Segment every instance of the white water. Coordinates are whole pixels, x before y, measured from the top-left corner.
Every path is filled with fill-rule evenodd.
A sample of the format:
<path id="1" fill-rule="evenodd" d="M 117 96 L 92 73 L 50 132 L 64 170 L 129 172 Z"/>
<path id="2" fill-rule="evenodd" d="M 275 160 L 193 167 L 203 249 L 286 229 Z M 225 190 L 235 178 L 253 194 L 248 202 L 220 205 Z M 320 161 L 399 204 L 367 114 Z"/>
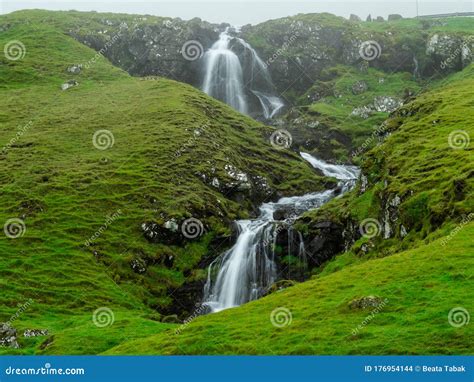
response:
<path id="1" fill-rule="evenodd" d="M 342 165 L 336 165 L 330 164 L 314 157 L 307 153 L 301 152 L 300 154 L 302 158 L 309 162 L 314 168 L 321 170 L 324 175 L 329 177 L 333 177 L 339 180 L 348 180 L 355 179 L 359 176 L 360 170 L 356 166 Z"/>
<path id="2" fill-rule="evenodd" d="M 291 197 L 282 198 L 276 202 L 261 204 L 259 217 L 253 220 L 240 220 L 236 222 L 239 235 L 234 246 L 217 258 L 210 266 L 208 270 L 208 278 L 204 290 L 204 304 L 208 306 L 212 312 L 216 312 L 243 304 L 261 297 L 276 280 L 277 276 L 277 268 L 275 260 L 274 245 L 282 226 L 291 228 L 292 222 L 302 213 L 310 209 L 319 207 L 335 196 L 334 190 L 326 190 L 326 191 Z M 358 175 L 359 171 L 356 167 L 332 165 L 317 159 L 306 153 L 301 153 L 302 157 L 315 167 L 321 170 L 325 175 L 337 178 L 344 184 L 353 184 Z M 302 235 L 298 232 L 299 246 L 298 252 L 300 257 L 304 256 L 304 243 L 302 239 Z M 283 210 L 287 219 L 280 221 L 274 220 L 274 212 Z M 217 272 L 217 276 L 213 281 L 213 275 Z M 349 188 L 343 186 L 343 190 Z"/>
<path id="3" fill-rule="evenodd" d="M 242 68 L 238 57 L 233 51 L 229 49 L 229 45 L 231 38 L 226 31 L 220 34 L 219 39 L 204 55 L 205 69 L 205 75 L 202 89 L 205 93 L 226 103 L 242 113 L 247 113 L 247 104 L 243 86 L 243 79 Z"/>
<path id="4" fill-rule="evenodd" d="M 263 116 L 267 119 L 272 118 L 283 108 L 284 104 L 282 100 L 273 94 L 274 86 L 269 72 L 266 65 L 251 46 L 242 39 L 231 37 L 227 29 L 219 35 L 219 39 L 212 46 L 204 55 L 204 77 L 202 89 L 205 93 L 226 103 L 242 113 L 247 114 L 249 110 L 248 99 L 248 95 L 253 94 L 257 97 L 260 103 Z M 243 73 L 241 60 L 231 48 L 231 42 L 236 42 L 240 44 L 249 55 L 244 55 L 243 59 L 250 55 L 250 60 L 246 66 L 249 70 L 249 73 Z"/>
<path id="5" fill-rule="evenodd" d="M 260 102 L 265 119 L 270 119 L 274 116 L 284 107 L 284 103 L 279 97 L 273 96 L 254 90 L 251 92 L 256 95 Z"/>

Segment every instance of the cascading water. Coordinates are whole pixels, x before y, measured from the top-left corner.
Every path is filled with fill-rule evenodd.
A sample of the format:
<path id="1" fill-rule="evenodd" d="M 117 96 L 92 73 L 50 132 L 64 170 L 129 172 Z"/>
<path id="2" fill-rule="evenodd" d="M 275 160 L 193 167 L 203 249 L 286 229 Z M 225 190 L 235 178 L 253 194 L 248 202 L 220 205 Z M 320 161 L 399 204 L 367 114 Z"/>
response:
<path id="1" fill-rule="evenodd" d="M 255 96 L 259 101 L 262 113 L 265 119 L 269 119 L 276 115 L 284 106 L 283 100 L 274 95 L 274 86 L 269 72 L 266 65 L 251 46 L 241 38 L 235 38 L 229 35 L 227 29 L 220 34 L 218 39 L 204 55 L 204 77 L 202 89 L 205 93 L 226 103 L 242 113 L 249 114 L 249 97 Z M 240 44 L 241 58 L 232 50 L 232 43 L 235 49 Z M 244 71 L 243 66 L 249 69 Z"/>
<path id="2" fill-rule="evenodd" d="M 247 104 L 243 84 L 243 79 L 242 68 L 238 57 L 233 51 L 229 49 L 229 45 L 231 38 L 226 31 L 220 34 L 219 39 L 204 55 L 205 69 L 205 75 L 202 89 L 205 93 L 226 103 L 242 113 L 247 113 Z"/>
<path id="3" fill-rule="evenodd" d="M 291 227 L 291 223 L 302 213 L 310 209 L 319 207 L 335 196 L 334 190 L 327 190 L 322 192 L 313 193 L 300 196 L 282 198 L 276 202 L 262 204 L 259 217 L 253 220 L 241 220 L 236 222 L 239 234 L 235 245 L 220 256 L 208 267 L 208 278 L 204 290 L 204 303 L 212 312 L 216 312 L 243 304 L 261 297 L 276 280 L 277 272 L 274 249 L 277 237 L 282 226 Z M 347 190 L 355 181 L 359 173 L 358 168 L 353 166 L 333 165 L 317 159 L 306 153 L 301 153 L 302 157 L 308 161 L 312 166 L 319 169 L 327 176 L 335 177 L 341 181 L 343 190 Z M 281 221 L 274 220 L 275 211 L 291 211 L 291 216 Z M 299 242 L 298 253 L 300 257 L 304 257 L 304 245 L 301 234 L 298 234 Z M 212 277 L 216 272 L 218 277 Z"/>

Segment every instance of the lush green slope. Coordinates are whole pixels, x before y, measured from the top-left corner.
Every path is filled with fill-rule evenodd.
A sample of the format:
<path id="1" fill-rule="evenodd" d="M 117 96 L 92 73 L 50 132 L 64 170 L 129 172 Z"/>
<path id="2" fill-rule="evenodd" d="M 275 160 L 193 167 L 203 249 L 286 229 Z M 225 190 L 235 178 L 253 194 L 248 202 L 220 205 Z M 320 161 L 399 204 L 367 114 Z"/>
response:
<path id="1" fill-rule="evenodd" d="M 391 134 L 383 143 L 364 155 L 363 170 L 368 179 L 365 192 L 360 193 L 360 187 L 341 199 L 335 199 L 320 210 L 308 212 L 299 225 L 309 240 L 315 234 L 312 230 L 316 222 L 334 219 L 339 222 L 349 220 L 359 231 L 359 224 L 368 218 L 375 219 L 379 225 L 373 237 L 364 236 L 354 243 L 350 252 L 343 254 L 327 264 L 322 271 L 311 280 L 242 307 L 199 318 L 175 336 L 171 330 L 147 339 L 129 342 L 111 350 L 110 353 L 229 354 L 473 354 L 474 333 L 471 325 L 455 327 L 448 322 L 449 311 L 463 307 L 465 320 L 474 309 L 474 244 L 471 239 L 474 232 L 473 177 L 474 154 L 468 138 L 474 135 L 471 109 L 473 104 L 474 66 L 471 66 L 406 106 L 386 124 Z M 273 310 L 282 308 L 291 311 L 292 323 L 284 328 L 275 328 L 270 319 Z M 350 308 L 350 302 L 367 296 L 375 296 L 385 303 L 364 309 Z M 389 205 L 390 232 L 386 238 L 385 213 Z M 399 195 L 400 204 L 389 204 Z M 458 141 L 452 137 L 452 132 L 458 133 Z M 408 231 L 402 236 L 401 225 Z M 281 311 L 282 316 L 289 315 L 288 311 Z"/>
<path id="2" fill-rule="evenodd" d="M 0 34 L 1 47 L 19 39 L 26 49 L 24 57 L 16 61 L 0 56 L 0 185 L 1 189 L 0 218 L 2 233 L 0 240 L 0 323 L 15 317 L 13 326 L 19 330 L 30 328 L 46 328 L 61 343 L 62 335 L 72 340 L 61 347 L 53 342 L 50 348 L 69 353 L 98 353 L 123 340 L 156 332 L 167 326 L 150 320 L 159 318 L 161 309 L 169 305 L 172 292 L 185 281 L 201 277 L 194 270 L 211 245 L 219 252 L 220 239 L 228 234 L 229 220 L 252 213 L 256 200 L 306 192 L 323 188 L 325 183 L 294 153 L 273 148 L 268 138 L 272 130 L 238 113 L 187 85 L 160 78 L 137 79 L 114 67 L 101 56 L 48 23 L 31 21 L 11 26 Z M 191 216 L 202 221 L 203 235 L 194 240 L 162 227 L 166 221 L 180 223 Z M 116 325 L 101 331 L 94 328 L 91 317 L 98 307 L 108 307 L 115 313 Z M 141 226 L 147 222 L 156 222 L 167 237 L 159 244 L 146 241 Z M 10 238 L 3 234 L 3 226 L 11 219 L 21 219 L 25 227 L 20 237 Z M 225 165 L 229 165 L 248 176 L 249 187 L 242 190 Z M 20 339 L 21 352 L 35 352 L 43 339 Z M 91 61 L 91 65 L 74 74 L 66 70 L 73 64 Z M 224 189 L 210 185 L 211 175 L 230 187 Z M 79 84 L 63 92 L 59 86 L 73 79 Z M 94 133 L 103 129 L 108 140 L 94 139 Z M 258 193 L 256 180 L 268 183 L 263 193 Z M 18 316 L 14 316 L 29 299 L 33 300 Z M 174 262 L 163 264 L 172 255 Z"/>
<path id="3" fill-rule="evenodd" d="M 366 177 L 365 192 L 361 193 L 360 186 L 353 192 L 324 206 L 321 210 L 308 213 L 306 218 L 310 221 L 308 234 L 311 235 L 311 228 L 314 222 L 327 219 L 345 225 L 347 229 L 356 228 L 366 219 L 375 219 L 379 226 L 379 234 L 370 239 L 354 235 L 355 241 L 348 256 L 361 255 L 365 258 L 383 256 L 420 245 L 426 244 L 428 235 L 438 230 L 436 237 L 446 234 L 458 224 L 466 220 L 474 210 L 474 174 L 473 170 L 474 156 L 470 140 L 473 135 L 474 117 L 471 111 L 474 97 L 474 64 L 463 71 L 449 77 L 402 108 L 383 124 L 381 135 L 386 136 L 384 143 L 369 152 L 365 146 L 360 146 L 359 156 L 363 173 Z M 372 144 L 376 144 L 381 137 L 372 136 Z M 397 199 L 396 205 L 390 205 Z"/>
<path id="4" fill-rule="evenodd" d="M 471 325 L 455 328 L 448 323 L 448 315 L 451 309 L 461 306 L 472 312 L 474 299 L 473 284 L 474 246 L 471 240 L 474 230 L 474 224 L 470 224 L 457 234 L 446 247 L 442 247 L 439 240 L 421 248 L 355 266 L 349 266 L 338 272 L 303 283 L 244 306 L 208 316 L 199 317 L 178 334 L 171 330 L 142 340 L 131 341 L 110 350 L 107 354 L 371 354 L 473 354 L 474 331 Z M 387 301 L 381 308 L 351 309 L 348 304 L 355 299 L 372 295 Z M 271 317 L 273 311 L 281 313 L 279 324 L 287 323 L 291 313 L 291 323 L 280 328 L 272 324 Z"/>
<path id="5" fill-rule="evenodd" d="M 195 320 L 175 334 L 178 326 L 159 322 L 162 312 L 170 307 L 174 291 L 185 283 L 203 279 L 200 262 L 221 252 L 232 219 L 250 216 L 256 204 L 265 199 L 323 189 L 325 180 L 320 178 L 292 152 L 276 149 L 268 142 L 271 129 L 241 115 L 187 85 L 160 78 L 132 78 L 93 51 L 65 34 L 68 23 L 81 24 L 87 15 L 71 13 L 44 19 L 49 13 L 34 11 L 24 23 L 21 13 L 0 17 L 0 47 L 19 39 L 27 53 L 17 62 L 0 55 L 0 224 L 19 218 L 26 226 L 19 238 L 0 237 L 0 322 L 8 321 L 20 332 L 25 329 L 49 329 L 48 337 L 19 338 L 21 349 L 0 349 L 0 353 L 93 354 L 100 353 L 239 354 L 396 354 L 472 353 L 472 325 L 456 328 L 448 324 L 448 312 L 459 306 L 472 313 L 473 225 L 463 223 L 473 210 L 472 144 L 456 150 L 448 145 L 449 134 L 458 129 L 473 137 L 473 70 L 471 66 L 403 108 L 388 121 L 384 130 L 392 133 L 383 144 L 367 153 L 365 145 L 359 155 L 367 180 L 367 189 L 333 201 L 321 211 L 309 213 L 299 224 L 307 239 L 313 234 L 313 224 L 325 218 L 355 227 L 367 217 L 383 221 L 386 202 L 396 194 L 402 199 L 390 238 L 356 238 L 350 250 L 315 271 L 314 279 L 244 306 Z M 343 116 L 362 101 L 383 94 L 374 81 L 382 72 L 372 69 L 362 74 L 338 65 L 326 81 L 343 96 L 329 95 L 307 108 L 330 124 L 354 133 L 357 145 L 386 114 L 359 123 L 363 133 L 357 135 L 358 122 L 346 126 Z M 372 294 L 388 301 L 366 325 L 362 322 L 374 309 L 349 309 L 352 300 Z M 401 74 L 385 75 L 385 94 L 401 96 L 406 84 L 418 91 L 420 85 Z M 179 234 L 183 220 L 193 217 L 203 222 L 204 235 L 193 240 Z M 270 322 L 271 311 L 278 308 L 290 309 L 292 324 L 279 329 Z M 360 98 L 351 96 L 352 74 L 370 83 L 368 93 Z M 152 222 L 161 227 L 159 244 L 146 241 L 141 224 Z M 108 130 L 109 147 L 100 151 L 92 139 L 98 130 Z M 226 164 L 247 175 L 251 186 L 236 180 Z M 90 63 L 78 73 L 69 73 L 66 68 L 78 63 Z M 100 28 L 103 16 L 97 15 L 85 27 Z M 59 86 L 74 78 L 79 84 L 63 92 Z M 164 228 L 166 222 L 178 225 L 178 233 Z M 227 188 L 216 187 L 210 181 L 216 178 Z M 103 328 L 99 317 L 109 320 Z M 401 225 L 409 232 L 401 236 Z"/>

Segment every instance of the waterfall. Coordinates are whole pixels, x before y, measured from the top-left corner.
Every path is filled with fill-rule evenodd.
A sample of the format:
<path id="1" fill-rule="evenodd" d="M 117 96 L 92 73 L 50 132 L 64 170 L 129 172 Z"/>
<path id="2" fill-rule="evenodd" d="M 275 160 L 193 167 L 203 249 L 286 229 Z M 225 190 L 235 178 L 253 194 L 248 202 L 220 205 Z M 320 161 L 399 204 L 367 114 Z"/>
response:
<path id="1" fill-rule="evenodd" d="M 204 62 L 204 77 L 202 89 L 205 93 L 226 103 L 242 113 L 249 114 L 249 97 L 254 96 L 258 99 L 261 113 L 266 120 L 275 116 L 284 106 L 283 101 L 274 94 L 275 90 L 267 65 L 263 62 L 254 49 L 243 39 L 230 36 L 227 29 L 220 34 L 219 38 L 205 54 L 203 58 Z M 232 50 L 232 43 L 237 51 L 240 44 L 241 58 Z M 244 71 L 243 66 L 249 70 Z"/>
<path id="2" fill-rule="evenodd" d="M 243 79 L 242 68 L 238 57 L 233 51 L 229 49 L 229 45 L 231 38 L 226 31 L 220 34 L 219 39 L 204 55 L 205 69 L 205 75 L 202 89 L 205 93 L 226 103 L 242 113 L 247 114 L 247 104 L 243 84 Z"/>
<path id="3" fill-rule="evenodd" d="M 275 260 L 275 245 L 278 234 L 283 227 L 290 227 L 294 220 L 304 212 L 310 209 L 319 207 L 335 196 L 333 189 L 301 196 L 287 197 L 282 198 L 275 202 L 265 203 L 260 206 L 260 214 L 255 220 L 240 220 L 236 222 L 238 229 L 238 236 L 235 244 L 228 250 L 222 254 L 209 266 L 207 281 L 204 288 L 204 303 L 213 313 L 242 304 L 260 298 L 277 279 L 277 266 Z M 358 175 L 358 170 L 355 166 L 332 165 L 317 159 L 306 153 L 301 153 L 302 157 L 315 167 L 345 183 L 353 182 Z M 304 258 L 304 245 L 302 235 L 298 233 L 299 242 L 298 253 L 300 260 Z M 278 211 L 283 211 L 285 218 L 281 220 L 274 220 L 274 213 Z"/>

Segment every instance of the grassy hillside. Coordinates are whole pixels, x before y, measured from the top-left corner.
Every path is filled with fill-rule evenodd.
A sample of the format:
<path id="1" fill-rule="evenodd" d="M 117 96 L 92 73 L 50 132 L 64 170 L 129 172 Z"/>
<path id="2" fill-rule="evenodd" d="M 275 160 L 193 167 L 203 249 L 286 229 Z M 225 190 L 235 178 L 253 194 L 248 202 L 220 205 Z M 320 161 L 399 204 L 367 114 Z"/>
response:
<path id="1" fill-rule="evenodd" d="M 210 253 L 209 245 L 218 253 L 220 243 L 229 233 L 229 223 L 233 218 L 249 216 L 253 211 L 256 198 L 274 199 L 280 195 L 297 194 L 324 188 L 324 181 L 296 155 L 286 150 L 275 149 L 268 140 L 272 130 L 238 113 L 187 85 L 160 78 L 137 79 L 114 67 L 99 54 L 66 35 L 52 24 L 30 21 L 8 26 L 0 35 L 0 46 L 18 40 L 25 46 L 26 54 L 19 61 L 0 56 L 0 185 L 1 189 L 0 220 L 2 228 L 13 229 L 9 219 L 19 219 L 25 227 L 18 238 L 0 237 L 0 323 L 15 318 L 13 325 L 16 329 L 46 328 L 60 343 L 59 334 L 74 336 L 74 345 L 69 342 L 60 351 L 71 353 L 98 353 L 128 338 L 156 333 L 167 325 L 155 322 L 160 319 L 159 311 L 170 304 L 172 292 L 185 282 L 204 276 L 195 270 L 203 255 Z M 108 335 L 94 326 L 91 319 L 94 311 L 102 306 L 112 309 L 116 320 Z M 201 220 L 203 235 L 194 239 L 181 236 L 181 223 L 190 217 Z M 142 223 L 155 222 L 168 237 L 159 244 L 149 242 L 143 235 Z M 33 339 L 20 338 L 21 352 L 36 352 L 44 338 Z M 227 166 L 247 175 L 248 183 L 242 191 Z M 67 72 L 72 65 L 92 60 L 92 64 L 77 73 Z M 61 85 L 74 79 L 79 85 L 61 91 Z M 178 224 L 177 233 L 163 227 L 166 221 Z M 217 188 L 209 182 L 215 178 L 227 189 Z M 31 298 L 33 302 L 16 317 L 16 313 Z M 261 193 L 256 186 L 267 184 Z M 93 136 L 102 130 L 102 139 Z"/>
<path id="2" fill-rule="evenodd" d="M 473 221 L 473 144 L 460 144 L 449 135 L 460 130 L 463 137 L 474 137 L 472 108 L 473 104 L 474 66 L 429 86 L 434 88 L 403 107 L 384 123 L 385 142 L 368 151 L 378 140 L 378 136 L 366 147 L 363 140 L 389 113 L 375 114 L 366 120 L 344 120 L 349 111 L 380 95 L 402 96 L 407 86 L 416 92 L 423 86 L 403 73 L 385 74 L 375 67 L 362 74 L 345 65 L 334 66 L 312 91 L 327 86 L 336 91 L 304 106 L 309 122 L 313 117 L 352 136 L 368 185 L 305 215 L 297 226 L 308 240 L 314 235 L 314 223 L 328 219 L 356 231 L 365 218 L 375 219 L 384 227 L 386 205 L 397 195 L 400 199 L 388 238 L 354 236 L 349 250 L 314 271 L 313 279 L 241 307 L 197 318 L 184 326 L 162 322 L 162 312 L 169 310 L 178 287 L 206 278 L 202 265 L 228 245 L 230 221 L 251 216 L 260 201 L 325 189 L 332 181 L 319 176 L 293 152 L 272 147 L 269 138 L 274 130 L 236 112 L 187 85 L 159 77 L 134 78 L 67 34 L 69 26 L 83 24 L 84 28 L 102 29 L 105 19 L 117 21 L 127 16 L 146 23 L 146 18 L 132 16 L 28 11 L 0 17 L 0 47 L 19 41 L 25 49 L 17 61 L 0 55 L 0 225 L 5 231 L 0 237 L 0 322 L 9 322 L 18 330 L 20 349 L 0 348 L 2 354 L 473 354 L 473 324 L 455 328 L 448 321 L 449 312 L 459 307 L 473 313 Z M 198 218 L 200 235 L 194 238 L 182 234 L 184 220 Z M 355 80 L 365 80 L 370 88 L 356 98 L 351 89 Z M 292 317 L 289 325 L 277 327 L 270 320 L 276 313 Z M 48 329 L 48 336 L 23 338 L 24 329 Z M 142 229 L 156 223 L 158 239 L 147 240 Z M 378 307 L 356 307 L 366 300 L 377 302 Z M 348 148 L 333 151 L 344 159 Z M 15 232 L 11 219 L 22 227 Z M 86 63 L 78 72 L 71 67 Z M 462 23 L 451 31 L 465 30 Z M 67 81 L 74 86 L 60 90 Z M 329 23 L 340 21 L 326 15 Z M 190 307 L 176 307 L 185 313 Z"/>
<path id="3" fill-rule="evenodd" d="M 355 220 L 357 231 L 364 218 L 378 219 L 378 234 L 372 238 L 362 237 L 354 243 L 350 251 L 337 257 L 317 271 L 313 279 L 241 307 L 196 319 L 176 336 L 171 330 L 145 339 L 128 342 L 110 350 L 109 354 L 151 354 L 157 352 L 167 354 L 453 354 L 472 354 L 474 335 L 472 325 L 454 327 L 448 320 L 451 311 L 460 307 L 470 313 L 474 308 L 474 244 L 471 239 L 474 232 L 473 177 L 472 167 L 474 160 L 472 145 L 467 141 L 457 141 L 449 137 L 453 131 L 464 130 L 463 138 L 474 135 L 472 114 L 474 70 L 471 66 L 406 106 L 387 122 L 391 134 L 383 143 L 364 155 L 363 171 L 368 178 L 367 190 L 361 193 L 360 188 L 340 199 L 335 199 L 321 209 L 308 212 L 298 227 L 311 239 L 313 223 L 326 219 Z M 397 211 L 397 220 L 391 221 L 391 237 L 384 238 L 384 212 L 388 196 L 400 195 L 401 201 Z M 359 298 L 376 298 L 378 306 L 354 307 Z M 279 312 L 282 322 L 293 321 L 280 329 L 271 323 L 272 312 Z M 401 234 L 401 224 L 407 231 L 406 237 Z M 360 250 L 365 243 L 369 252 Z"/>
<path id="4" fill-rule="evenodd" d="M 432 90 L 423 94 L 402 108 L 383 124 L 382 135 L 387 135 L 383 143 L 369 151 L 362 145 L 358 155 L 367 181 L 365 192 L 361 192 L 360 187 L 344 197 L 330 202 L 320 210 L 309 212 L 305 217 L 312 222 L 327 219 L 357 227 L 366 219 L 375 219 L 379 225 L 379 234 L 371 239 L 360 237 L 353 245 L 346 257 L 356 259 L 355 255 L 361 255 L 365 258 L 384 256 L 427 243 L 429 235 L 438 230 L 434 237 L 439 237 L 467 219 L 474 210 L 474 174 L 473 170 L 474 156 L 470 140 L 473 135 L 474 118 L 470 110 L 473 104 L 474 66 L 472 65 L 463 71 L 447 78 L 441 83 L 434 85 Z M 377 144 L 380 138 L 374 135 L 372 144 Z M 396 198 L 400 198 L 397 206 L 390 205 Z M 390 235 L 385 228 L 387 222 L 390 227 Z M 361 251 L 364 245 L 366 254 Z"/>
<path id="5" fill-rule="evenodd" d="M 244 306 L 208 316 L 199 317 L 177 335 L 171 330 L 145 339 L 128 342 L 110 350 L 107 354 L 346 354 L 473 354 L 474 331 L 471 325 L 455 328 L 448 323 L 448 314 L 451 309 L 460 306 L 471 312 L 474 306 L 472 255 L 474 248 L 470 238 L 474 232 L 474 224 L 470 224 L 455 236 L 447 248 L 442 248 L 439 240 L 425 247 L 355 266 L 349 266 L 338 272 L 306 282 Z M 349 304 L 356 299 L 371 295 L 387 301 L 381 308 L 352 309 Z M 282 312 L 275 322 L 284 326 L 278 327 L 271 322 L 272 312 Z"/>

